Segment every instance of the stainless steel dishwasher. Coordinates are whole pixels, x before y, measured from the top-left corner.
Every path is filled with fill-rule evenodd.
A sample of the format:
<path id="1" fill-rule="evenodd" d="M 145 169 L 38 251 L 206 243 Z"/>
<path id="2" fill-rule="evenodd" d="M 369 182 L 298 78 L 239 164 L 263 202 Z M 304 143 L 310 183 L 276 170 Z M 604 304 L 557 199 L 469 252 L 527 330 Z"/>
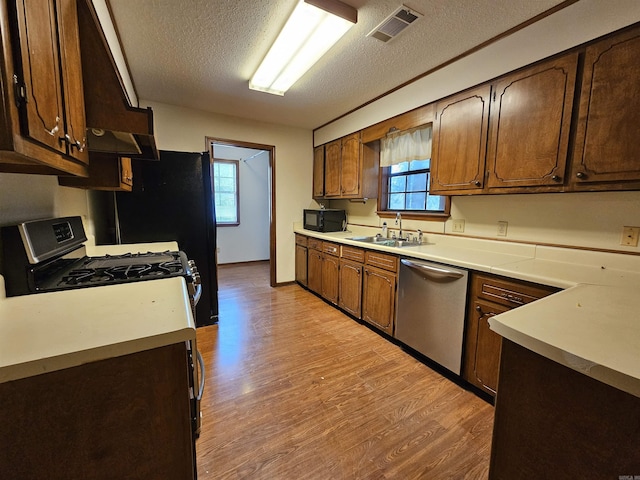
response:
<path id="1" fill-rule="evenodd" d="M 468 273 L 465 269 L 456 268 L 441 264 L 411 259 L 401 259 L 398 286 L 398 300 L 396 318 L 395 338 L 456 374 L 461 374 L 463 339 L 465 317 L 465 306 L 467 294 Z"/>

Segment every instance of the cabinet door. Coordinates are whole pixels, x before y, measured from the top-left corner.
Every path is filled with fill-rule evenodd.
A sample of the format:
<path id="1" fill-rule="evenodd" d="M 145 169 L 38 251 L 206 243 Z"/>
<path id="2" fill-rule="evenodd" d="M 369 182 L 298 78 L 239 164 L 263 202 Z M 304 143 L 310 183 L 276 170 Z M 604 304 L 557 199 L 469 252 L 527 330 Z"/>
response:
<path id="1" fill-rule="evenodd" d="M 305 286 L 307 285 L 307 248 L 301 245 L 296 245 L 295 258 L 295 280 L 301 284 Z"/>
<path id="2" fill-rule="evenodd" d="M 501 341 L 501 336 L 490 330 L 488 321 L 491 317 L 509 310 L 511 308 L 482 301 L 475 301 L 471 314 L 470 330 L 468 334 L 473 336 L 474 350 L 471 354 L 471 366 L 467 380 L 494 396 L 497 390 Z"/>
<path id="3" fill-rule="evenodd" d="M 362 319 L 390 335 L 393 335 L 395 308 L 396 275 L 392 273 L 367 266 L 364 266 L 364 273 Z"/>
<path id="4" fill-rule="evenodd" d="M 563 185 L 567 159 L 570 127 L 577 71 L 578 53 L 530 68 L 494 83 L 492 97 L 487 158 L 488 180 L 488 188 L 549 185 Z"/>
<path id="5" fill-rule="evenodd" d="M 430 191 L 435 194 L 457 191 L 468 193 L 482 190 L 484 182 L 485 159 L 491 88 L 487 85 L 448 98 L 437 103 L 436 108 L 436 117 L 433 128 L 432 169 Z"/>
<path id="6" fill-rule="evenodd" d="M 346 311 L 358 318 L 361 318 L 362 290 L 362 277 L 363 265 L 350 261 L 340 260 L 339 300 L 339 306 Z"/>
<path id="7" fill-rule="evenodd" d="M 24 135 L 61 153 L 67 153 L 66 144 L 60 139 L 64 137 L 64 121 L 63 102 L 60 73 L 59 53 L 57 39 L 57 21 L 54 0 L 36 2 L 25 0 L 18 0 L 16 4 L 18 25 L 21 49 L 21 58 L 25 97 L 22 126 Z"/>
<path id="8" fill-rule="evenodd" d="M 584 72 L 581 92 L 579 117 L 574 151 L 573 180 L 577 186 L 606 181 L 640 181 L 640 144 L 639 140 L 640 110 L 640 96 L 637 89 L 640 84 L 640 29 L 636 28 L 630 31 L 598 43 L 586 49 Z"/>
<path id="9" fill-rule="evenodd" d="M 77 8 L 76 0 L 56 0 L 58 21 L 62 85 L 64 94 L 65 128 L 65 137 L 69 155 L 83 162 L 88 164 L 88 151 L 86 147 L 86 131 L 85 112 L 80 51 Z"/>
<path id="10" fill-rule="evenodd" d="M 314 148 L 313 179 L 313 198 L 320 198 L 324 197 L 324 180 L 325 170 L 324 166 L 325 158 L 325 151 L 324 146 Z"/>
<path id="11" fill-rule="evenodd" d="M 325 299 L 334 304 L 338 305 L 339 283 L 339 258 L 330 255 L 324 254 L 322 262 L 322 295 Z"/>
<path id="12" fill-rule="evenodd" d="M 318 294 L 322 294 L 322 256 L 321 251 L 309 249 L 308 252 L 308 273 L 307 284 L 308 288 Z"/>
<path id="13" fill-rule="evenodd" d="M 337 140 L 326 145 L 325 150 L 324 191 L 325 197 L 336 197 L 341 195 L 340 175 L 341 163 L 341 141 Z"/>
<path id="14" fill-rule="evenodd" d="M 341 164 L 341 196 L 346 197 L 360 197 L 360 173 L 361 169 L 360 154 L 360 134 L 356 133 L 343 138 L 342 141 Z"/>

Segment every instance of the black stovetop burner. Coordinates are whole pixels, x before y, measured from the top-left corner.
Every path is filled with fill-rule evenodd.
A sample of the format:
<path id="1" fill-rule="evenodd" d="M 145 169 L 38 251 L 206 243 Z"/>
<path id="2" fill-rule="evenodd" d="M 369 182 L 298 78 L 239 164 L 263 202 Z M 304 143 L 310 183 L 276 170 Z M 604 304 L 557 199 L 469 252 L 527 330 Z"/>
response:
<path id="1" fill-rule="evenodd" d="M 184 276 L 190 272 L 186 257 L 183 252 L 173 251 L 165 252 L 129 253 L 121 255 L 108 255 L 96 257 L 85 257 L 80 259 L 70 260 L 59 259 L 49 264 L 43 268 L 34 270 L 34 286 L 36 291 L 49 291 L 124 283 L 165 277 Z"/>

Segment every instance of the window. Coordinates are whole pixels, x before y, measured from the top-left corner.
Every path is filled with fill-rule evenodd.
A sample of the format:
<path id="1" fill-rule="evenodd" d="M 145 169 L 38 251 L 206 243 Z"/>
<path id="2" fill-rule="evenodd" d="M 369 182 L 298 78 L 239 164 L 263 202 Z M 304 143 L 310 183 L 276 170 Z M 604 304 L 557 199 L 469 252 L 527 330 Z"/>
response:
<path id="1" fill-rule="evenodd" d="M 426 126 L 407 131 L 389 134 L 381 143 L 381 179 L 378 206 L 378 216 L 392 216 L 398 211 L 418 218 L 433 217 L 433 219 L 447 219 L 449 212 L 450 202 L 449 197 L 429 194 L 429 181 L 431 161 L 431 126 Z"/>
<path id="2" fill-rule="evenodd" d="M 387 193 L 386 210 L 399 211 L 428 212 L 441 213 L 445 212 L 446 201 L 444 196 L 429 195 L 430 159 L 406 161 L 386 167 Z"/>
<path id="3" fill-rule="evenodd" d="M 236 226 L 240 224 L 239 215 L 239 161 L 235 160 L 220 160 L 214 159 L 213 163 L 213 167 L 215 206 L 215 211 L 216 221 L 218 226 Z"/>

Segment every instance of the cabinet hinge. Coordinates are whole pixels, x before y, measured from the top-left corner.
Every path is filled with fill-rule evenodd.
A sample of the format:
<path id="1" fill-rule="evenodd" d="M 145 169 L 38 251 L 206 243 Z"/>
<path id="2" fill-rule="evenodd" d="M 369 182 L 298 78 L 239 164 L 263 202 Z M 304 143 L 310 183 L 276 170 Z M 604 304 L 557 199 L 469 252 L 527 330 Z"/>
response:
<path id="1" fill-rule="evenodd" d="M 17 74 L 14 74 L 13 77 L 14 89 L 16 106 L 19 108 L 25 103 L 27 102 L 26 87 L 24 83 L 19 80 Z"/>

